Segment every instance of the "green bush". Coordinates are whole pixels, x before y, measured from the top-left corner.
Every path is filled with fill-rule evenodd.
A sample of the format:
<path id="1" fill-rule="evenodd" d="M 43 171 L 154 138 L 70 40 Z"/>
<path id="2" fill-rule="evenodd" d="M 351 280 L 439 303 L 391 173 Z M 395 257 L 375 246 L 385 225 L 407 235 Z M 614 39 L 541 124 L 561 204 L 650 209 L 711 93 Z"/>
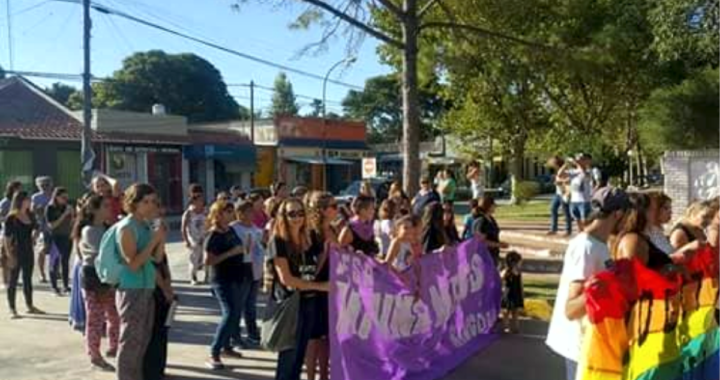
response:
<path id="1" fill-rule="evenodd" d="M 528 201 L 540 194 L 540 183 L 533 181 L 518 181 L 513 178 L 512 183 L 512 198 L 515 203 L 520 203 Z"/>

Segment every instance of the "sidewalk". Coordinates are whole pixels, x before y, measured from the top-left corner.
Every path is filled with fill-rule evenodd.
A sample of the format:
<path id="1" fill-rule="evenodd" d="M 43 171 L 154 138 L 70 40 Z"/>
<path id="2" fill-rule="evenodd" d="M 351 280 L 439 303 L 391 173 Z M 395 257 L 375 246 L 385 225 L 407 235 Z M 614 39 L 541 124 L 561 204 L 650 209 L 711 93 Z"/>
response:
<path id="1" fill-rule="evenodd" d="M 34 299 L 37 306 L 49 314 L 43 316 L 27 317 L 14 321 L 9 320 L 6 303 L 0 300 L 0 380 L 114 380 L 116 375 L 92 370 L 84 351 L 82 334 L 69 328 L 67 320 L 69 297 L 54 297 L 46 284 L 35 285 Z M 242 350 L 244 358 L 239 360 L 226 360 L 227 369 L 223 371 L 211 371 L 204 367 L 209 345 L 219 320 L 218 307 L 207 286 L 191 287 L 187 281 L 187 268 L 184 251 L 179 243 L 168 244 L 168 252 L 175 281 L 175 287 L 181 302 L 170 334 L 168 380 L 201 380 L 222 379 L 273 380 L 276 363 L 276 354 L 257 350 Z M 472 357 L 442 380 L 467 380 L 472 379 L 495 380 L 533 379 L 544 380 L 555 380 L 561 377 L 563 372 L 556 357 L 545 348 L 543 342 L 547 327 L 544 323 L 535 321 L 524 321 L 522 329 L 524 335 L 500 337 L 494 344 Z M 23 306 L 22 291 L 18 295 L 18 304 Z M 525 365 L 512 365 L 521 359 Z M 347 379 L 352 380 L 376 380 L 372 379 Z M 6 298 L 3 290 L 1 298 Z"/>

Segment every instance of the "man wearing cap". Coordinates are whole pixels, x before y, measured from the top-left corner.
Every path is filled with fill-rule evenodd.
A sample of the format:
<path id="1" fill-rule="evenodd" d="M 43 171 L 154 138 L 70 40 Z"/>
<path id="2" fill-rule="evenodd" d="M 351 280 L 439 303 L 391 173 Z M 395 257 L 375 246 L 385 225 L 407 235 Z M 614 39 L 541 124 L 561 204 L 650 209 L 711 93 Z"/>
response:
<path id="1" fill-rule="evenodd" d="M 597 191 L 592 198 L 592 211 L 585 230 L 570 241 L 564 257 L 563 268 L 546 343 L 553 351 L 565 358 L 567 379 L 574 380 L 581 351 L 581 319 L 586 315 L 584 289 L 585 283 L 596 274 L 608 268 L 612 263 L 608 242 L 609 237 L 617 233 L 629 206 L 628 196 L 622 189 L 605 187 Z"/>
<path id="2" fill-rule="evenodd" d="M 47 282 L 45 271 L 46 256 L 50 248 L 51 240 L 49 228 L 45 216 L 45 210 L 52 197 L 53 185 L 52 178 L 47 176 L 41 176 L 36 178 L 35 183 L 38 190 L 31 198 L 31 209 L 35 217 L 39 227 L 40 232 L 37 237 L 41 247 L 38 253 L 37 261 L 42 283 Z"/>

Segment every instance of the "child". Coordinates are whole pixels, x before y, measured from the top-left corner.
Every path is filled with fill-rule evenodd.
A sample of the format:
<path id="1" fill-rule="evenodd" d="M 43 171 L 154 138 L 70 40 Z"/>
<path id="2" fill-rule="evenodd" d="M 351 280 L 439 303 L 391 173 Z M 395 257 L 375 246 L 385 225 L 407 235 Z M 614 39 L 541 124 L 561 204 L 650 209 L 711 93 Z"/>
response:
<path id="1" fill-rule="evenodd" d="M 189 269 L 191 281 L 191 285 L 198 285 L 197 272 L 203 268 L 203 246 L 206 234 L 205 225 L 206 216 L 205 209 L 205 202 L 201 193 L 191 195 L 190 201 L 187 209 L 182 217 L 181 230 L 182 239 L 188 249 L 189 257 Z M 208 274 L 206 270 L 205 277 L 205 282 L 207 282 Z"/>
<path id="2" fill-rule="evenodd" d="M 393 220 L 395 216 L 395 203 L 390 200 L 384 200 L 381 205 L 378 215 L 379 219 L 374 222 L 374 233 L 380 245 L 380 253 L 381 257 L 385 257 L 387 254 L 389 249 L 393 227 Z"/>
<path id="3" fill-rule="evenodd" d="M 504 330 L 507 333 L 518 333 L 519 329 L 518 314 L 520 310 L 524 308 L 524 299 L 521 268 L 520 268 L 522 261 L 521 255 L 514 251 L 510 251 L 505 258 L 505 267 L 501 272 L 501 277 L 503 281 L 503 295 L 502 299 L 503 317 L 502 315 Z"/>
<path id="4" fill-rule="evenodd" d="M 413 261 L 419 258 L 422 254 L 422 248 L 419 237 L 420 218 L 413 215 L 406 215 L 396 220 L 394 228 L 394 236 L 391 242 L 386 256 L 381 262 L 388 264 L 398 272 L 402 272 L 412 266 Z"/>
<path id="5" fill-rule="evenodd" d="M 257 346 L 260 342 L 260 334 L 257 323 L 257 298 L 261 281 L 263 277 L 264 257 L 264 251 L 262 246 L 264 231 L 254 225 L 253 220 L 255 213 L 255 208 L 252 201 L 241 201 L 236 207 L 236 215 L 238 222 L 231 225 L 246 246 L 245 248 L 250 254 L 243 257 L 245 263 L 251 264 L 251 270 L 243 275 L 242 286 L 247 287 L 248 296 L 245 299 L 245 304 L 242 308 L 248 337 L 247 342 L 249 346 Z"/>
<path id="6" fill-rule="evenodd" d="M 462 240 L 467 240 L 473 237 L 473 229 L 472 227 L 476 217 L 476 211 L 478 207 L 479 203 L 477 199 L 472 199 L 469 203 L 470 213 L 465 216 L 463 224 Z"/>

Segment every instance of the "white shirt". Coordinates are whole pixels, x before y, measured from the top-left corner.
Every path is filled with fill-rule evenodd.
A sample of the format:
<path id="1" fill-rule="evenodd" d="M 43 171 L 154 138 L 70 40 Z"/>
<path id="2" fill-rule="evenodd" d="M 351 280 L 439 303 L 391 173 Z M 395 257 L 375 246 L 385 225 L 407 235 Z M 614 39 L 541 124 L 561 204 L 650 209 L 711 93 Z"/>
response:
<path id="1" fill-rule="evenodd" d="M 592 179 L 590 175 L 584 171 L 577 169 L 573 169 L 568 171 L 570 178 L 570 203 L 587 203 L 591 202 L 592 196 Z"/>
<path id="2" fill-rule="evenodd" d="M 581 233 L 570 241 L 564 257 L 563 267 L 556 299 L 548 333 L 546 343 L 557 354 L 573 361 L 578 362 L 581 352 L 582 340 L 581 323 L 580 319 L 572 321 L 566 317 L 565 309 L 569 294 L 569 287 L 572 282 L 583 281 L 606 269 L 611 260 L 610 253 L 607 244 L 592 237 L 585 233 Z"/>
<path id="3" fill-rule="evenodd" d="M 374 231 L 375 235 L 378 240 L 380 247 L 382 256 L 385 257 L 390 245 L 393 226 L 392 220 L 379 220 L 375 221 L 374 227 Z"/>

